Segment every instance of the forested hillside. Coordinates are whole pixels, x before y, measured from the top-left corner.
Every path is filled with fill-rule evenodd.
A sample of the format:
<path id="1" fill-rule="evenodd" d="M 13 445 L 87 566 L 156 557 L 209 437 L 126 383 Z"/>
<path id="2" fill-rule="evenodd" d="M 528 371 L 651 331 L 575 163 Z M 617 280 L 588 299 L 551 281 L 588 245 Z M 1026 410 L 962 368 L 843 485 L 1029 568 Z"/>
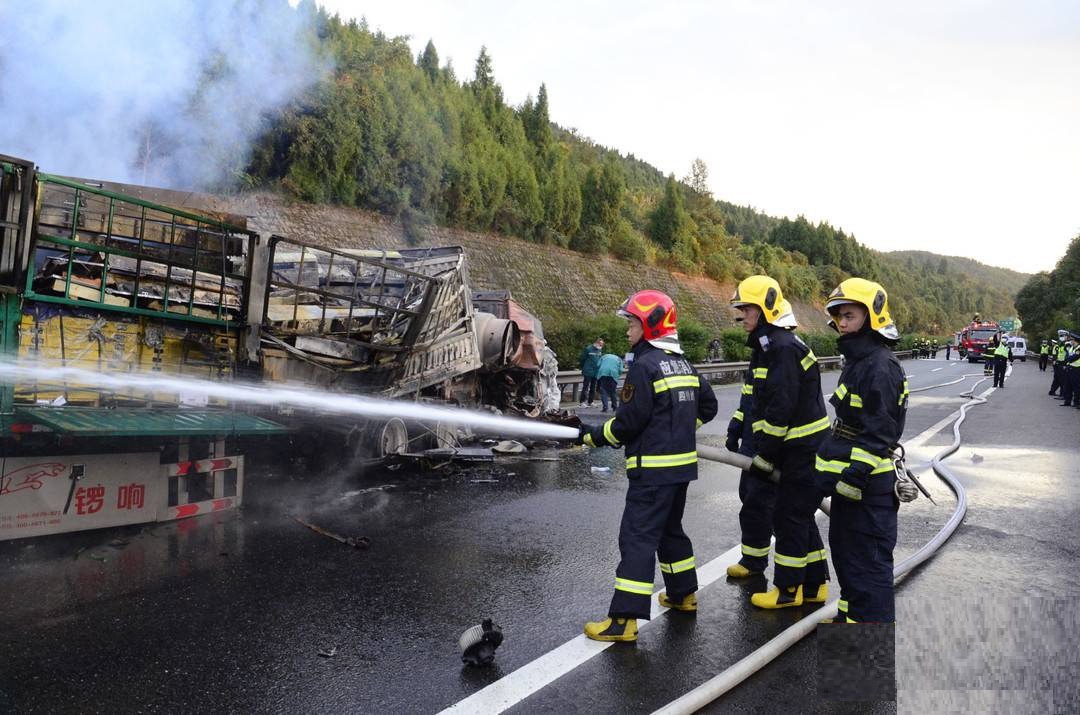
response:
<path id="1" fill-rule="evenodd" d="M 332 75 L 267 123 L 244 178 L 248 185 L 282 191 L 299 199 L 369 208 L 401 219 L 407 227 L 431 223 L 480 231 L 493 231 L 591 254 L 609 254 L 626 261 L 647 263 L 719 281 L 733 281 L 755 272 L 769 272 L 794 297 L 817 301 L 844 277 L 855 274 L 879 280 L 891 291 L 893 308 L 902 330 L 944 333 L 965 323 L 975 311 L 998 318 L 1013 313 L 1013 289 L 964 265 L 937 261 L 930 270 L 919 256 L 895 257 L 870 250 L 830 224 L 775 218 L 713 199 L 707 187 L 708 167 L 696 159 L 685 177 L 666 176 L 632 155 L 605 148 L 549 121 L 549 90 L 543 85 L 519 107 L 508 106 L 496 78 L 493 58 L 483 49 L 468 75 L 441 61 L 432 42 L 415 58 L 404 38 L 389 38 L 362 23 L 344 21 L 302 4 L 300 11 L 319 12 L 313 44 L 336 67 Z"/>
<path id="2" fill-rule="evenodd" d="M 1018 312 L 1024 324 L 1024 332 L 1033 339 L 1049 339 L 1057 330 L 1062 328 L 1080 333 L 1080 236 L 1076 236 L 1071 242 L 1064 255 L 1058 262 L 1053 271 L 1039 273 L 1031 277 L 1018 294 L 1016 301 Z"/>

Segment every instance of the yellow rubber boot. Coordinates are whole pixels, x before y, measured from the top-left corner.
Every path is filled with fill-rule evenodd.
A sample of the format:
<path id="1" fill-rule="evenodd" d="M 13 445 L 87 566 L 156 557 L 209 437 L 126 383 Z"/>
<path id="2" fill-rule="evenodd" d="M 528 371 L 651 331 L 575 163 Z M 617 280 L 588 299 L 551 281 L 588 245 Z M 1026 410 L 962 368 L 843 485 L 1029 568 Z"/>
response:
<path id="1" fill-rule="evenodd" d="M 765 609 L 775 609 L 801 606 L 803 602 L 802 586 L 794 587 L 789 587 L 782 589 L 775 587 L 766 593 L 756 593 L 752 595 L 751 600 L 752 605 Z"/>
<path id="2" fill-rule="evenodd" d="M 680 611 L 693 612 L 697 611 L 697 601 L 696 594 L 690 594 L 678 601 L 672 600 L 668 598 L 666 592 L 661 592 L 658 599 L 661 606 Z"/>
<path id="3" fill-rule="evenodd" d="M 816 592 L 812 594 L 808 593 L 804 593 L 804 602 L 809 603 L 826 603 L 828 596 L 828 587 L 826 582 L 817 587 Z"/>
<path id="4" fill-rule="evenodd" d="M 632 642 L 637 640 L 637 626 L 635 618 L 608 618 L 602 621 L 585 623 L 584 634 L 593 641 Z"/>
<path id="5" fill-rule="evenodd" d="M 746 578 L 755 575 L 760 575 L 762 571 L 752 571 L 739 563 L 737 563 L 727 567 L 727 576 L 734 578 Z"/>

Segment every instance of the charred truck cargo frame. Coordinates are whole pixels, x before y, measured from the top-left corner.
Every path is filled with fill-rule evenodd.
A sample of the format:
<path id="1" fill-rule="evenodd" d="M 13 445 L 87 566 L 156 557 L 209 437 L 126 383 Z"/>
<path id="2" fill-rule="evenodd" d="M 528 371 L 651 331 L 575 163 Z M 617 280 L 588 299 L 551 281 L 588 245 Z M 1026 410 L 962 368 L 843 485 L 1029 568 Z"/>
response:
<path id="1" fill-rule="evenodd" d="M 493 314 L 475 311 L 462 247 L 378 251 L 321 247 L 275 235 L 265 241 L 240 218 L 173 208 L 83 182 L 38 172 L 32 162 L 0 155 L 0 356 L 3 360 L 63 365 L 109 372 L 147 371 L 225 381 L 297 382 L 329 390 L 408 400 L 484 404 L 532 418 L 556 407 L 541 381 L 555 357 L 543 346 L 541 325 L 506 293 L 481 296 Z M 457 433 L 446 426 L 407 424 L 398 418 L 378 422 L 287 412 L 261 413 L 209 399 L 131 389 L 108 392 L 89 384 L 0 384 L 0 539 L 178 518 L 236 507 L 243 497 L 244 445 L 282 441 L 283 434 L 313 454 L 332 452 L 344 461 L 373 460 L 425 446 L 453 446 Z"/>

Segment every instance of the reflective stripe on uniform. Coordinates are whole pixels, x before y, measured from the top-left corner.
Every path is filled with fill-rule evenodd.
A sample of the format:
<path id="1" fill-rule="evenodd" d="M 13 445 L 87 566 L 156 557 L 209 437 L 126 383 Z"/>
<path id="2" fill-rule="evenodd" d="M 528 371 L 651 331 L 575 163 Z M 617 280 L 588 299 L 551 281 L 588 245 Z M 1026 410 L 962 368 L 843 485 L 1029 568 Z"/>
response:
<path id="1" fill-rule="evenodd" d="M 615 582 L 615 590 L 637 594 L 651 596 L 653 591 L 653 583 L 649 582 L 637 581 L 616 577 Z"/>
<path id="2" fill-rule="evenodd" d="M 660 393 L 671 389 L 686 388 L 696 388 L 700 387 L 700 380 L 698 376 L 692 375 L 685 375 L 683 376 L 675 376 L 662 378 L 653 382 L 654 393 Z"/>
<path id="3" fill-rule="evenodd" d="M 862 490 L 843 481 L 839 481 L 835 488 L 837 493 L 852 500 L 861 500 L 862 496 Z"/>
<path id="4" fill-rule="evenodd" d="M 785 441 L 797 439 L 811 435 L 826 429 L 830 426 L 829 418 L 825 416 L 811 423 L 796 427 L 790 429 L 785 437 Z"/>
<path id="5" fill-rule="evenodd" d="M 741 394 L 746 395 L 753 395 L 753 388 L 752 384 L 743 384 L 741 390 Z"/>
<path id="6" fill-rule="evenodd" d="M 850 394 L 850 398 L 849 402 L 851 407 L 856 408 L 863 408 L 863 402 L 861 396 L 853 392 Z"/>
<path id="7" fill-rule="evenodd" d="M 903 382 L 903 388 L 901 393 L 898 399 L 898 405 L 902 405 L 904 400 L 909 396 L 909 384 L 906 378 Z"/>
<path id="8" fill-rule="evenodd" d="M 667 455 L 645 455 L 629 457 L 626 463 L 626 469 L 639 468 L 658 468 L 682 466 L 698 462 L 696 451 L 684 453 Z"/>
<path id="9" fill-rule="evenodd" d="M 804 371 L 808 370 L 816 361 L 816 357 L 811 349 L 806 357 L 803 358 L 800 363 Z"/>
<path id="10" fill-rule="evenodd" d="M 697 418 L 696 421 L 696 429 L 700 429 L 701 425 L 702 427 L 704 423 L 700 418 Z"/>
<path id="11" fill-rule="evenodd" d="M 738 421 L 743 421 L 744 417 L 744 413 L 740 410 L 736 410 L 733 415 L 733 419 L 740 420 Z"/>
<path id="12" fill-rule="evenodd" d="M 767 557 L 770 552 L 770 546 L 758 548 L 742 544 L 741 549 L 742 554 L 745 555 L 755 557 Z"/>
<path id="13" fill-rule="evenodd" d="M 880 458 L 869 452 L 858 447 L 853 447 L 851 451 L 851 459 L 868 465 L 872 467 L 871 474 L 876 474 L 892 472 L 895 469 L 890 458 Z"/>
<path id="14" fill-rule="evenodd" d="M 838 474 L 851 465 L 849 462 L 838 460 L 826 460 L 816 455 L 815 462 L 815 467 L 817 471 L 836 473 Z"/>
<path id="15" fill-rule="evenodd" d="M 754 422 L 752 426 L 753 432 L 763 431 L 770 436 L 783 437 L 788 434 L 788 427 L 784 426 L 775 426 L 763 419 Z"/>
<path id="16" fill-rule="evenodd" d="M 858 461 L 869 465 L 869 466 L 877 468 L 882 460 L 869 452 L 858 447 L 852 447 L 850 457 L 854 461 Z"/>
<path id="17" fill-rule="evenodd" d="M 834 393 L 838 400 L 843 400 L 848 393 L 848 389 L 845 385 L 841 383 L 837 388 Z"/>
<path id="18" fill-rule="evenodd" d="M 808 553 L 806 559 L 807 564 L 815 563 L 817 562 L 827 560 L 826 551 L 823 549 L 819 550 Z"/>
<path id="19" fill-rule="evenodd" d="M 753 368 L 753 375 L 755 379 L 766 379 L 768 372 L 768 368 L 763 367 Z"/>
<path id="20" fill-rule="evenodd" d="M 675 574 L 694 569 L 695 567 L 695 560 L 694 555 L 686 559 L 668 564 L 666 563 L 660 562 L 660 568 L 662 572 L 667 573 Z"/>
<path id="21" fill-rule="evenodd" d="M 603 432 L 605 439 L 613 446 L 619 446 L 620 443 L 613 433 L 612 428 L 615 418 L 613 417 L 604 423 Z"/>
<path id="22" fill-rule="evenodd" d="M 777 552 L 774 556 L 774 565 L 795 568 L 804 568 L 807 563 L 807 557 L 796 557 L 784 555 Z"/>
<path id="23" fill-rule="evenodd" d="M 848 602 L 842 599 L 838 601 L 838 610 L 842 613 L 846 613 L 848 610 Z"/>
<path id="24" fill-rule="evenodd" d="M 586 434 L 583 440 L 584 444 L 590 447 L 596 447 L 596 445 L 592 438 L 592 434 Z"/>

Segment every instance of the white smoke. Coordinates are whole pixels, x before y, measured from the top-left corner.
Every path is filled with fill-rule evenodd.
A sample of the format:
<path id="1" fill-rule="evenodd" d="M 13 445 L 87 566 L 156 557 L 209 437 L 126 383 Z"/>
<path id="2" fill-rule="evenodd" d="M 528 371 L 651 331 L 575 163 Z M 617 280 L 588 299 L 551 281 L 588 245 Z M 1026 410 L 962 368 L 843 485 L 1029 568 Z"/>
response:
<path id="1" fill-rule="evenodd" d="M 310 0 L 293 9 L 287 0 L 101 0 L 38 0 L 32 3 L 0 2 L 0 153 L 31 160 L 47 172 L 183 189 L 209 189 L 233 183 L 249 158 L 251 141 L 265 128 L 267 118 L 329 72 L 328 63 L 317 55 L 315 35 L 316 11 Z"/>

